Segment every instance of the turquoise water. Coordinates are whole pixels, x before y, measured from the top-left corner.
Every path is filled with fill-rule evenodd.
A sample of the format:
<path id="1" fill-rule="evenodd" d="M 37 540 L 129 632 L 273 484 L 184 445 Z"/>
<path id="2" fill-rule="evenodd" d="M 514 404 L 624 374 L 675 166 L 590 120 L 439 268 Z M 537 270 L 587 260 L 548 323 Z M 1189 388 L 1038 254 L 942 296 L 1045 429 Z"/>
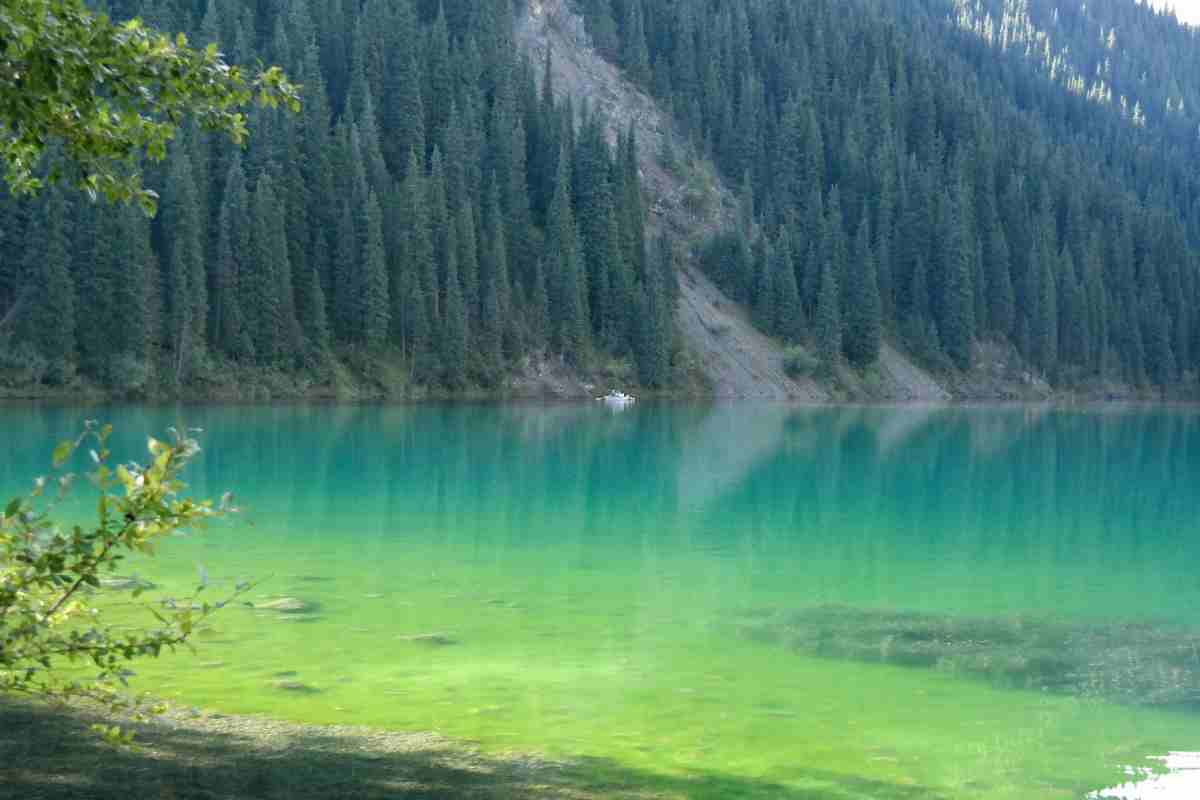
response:
<path id="1" fill-rule="evenodd" d="M 848 797 L 1078 798 L 1121 779 L 1122 767 L 1171 751 L 1200 750 L 1200 707 L 1170 709 L 1094 696 L 1021 689 L 950 670 L 816 656 L 783 643 L 742 636 L 745 620 L 773 619 L 827 604 L 882 612 L 921 612 L 956 619 L 1025 618 L 1091 626 L 1136 622 L 1189 632 L 1200 623 L 1200 411 L 1188 409 L 818 408 L 777 405 L 640 405 L 621 413 L 586 404 L 497 406 L 129 408 L 0 407 L 0 495 L 9 496 L 46 468 L 52 446 L 92 416 L 115 424 L 117 456 L 140 458 L 146 437 L 174 424 L 198 428 L 205 451 L 188 475 L 195 493 L 212 496 L 233 488 L 247 512 L 196 537 L 178 540 L 136 570 L 168 592 L 193 583 L 200 564 L 215 582 L 260 579 L 252 601 L 294 596 L 314 607 L 301 615 L 227 608 L 198 641 L 198 650 L 138 668 L 137 686 L 204 709 L 442 733 L 472 740 L 488 751 L 530 751 L 583 760 L 687 796 Z M 282 673 L 316 691 L 298 694 L 275 685 Z"/>

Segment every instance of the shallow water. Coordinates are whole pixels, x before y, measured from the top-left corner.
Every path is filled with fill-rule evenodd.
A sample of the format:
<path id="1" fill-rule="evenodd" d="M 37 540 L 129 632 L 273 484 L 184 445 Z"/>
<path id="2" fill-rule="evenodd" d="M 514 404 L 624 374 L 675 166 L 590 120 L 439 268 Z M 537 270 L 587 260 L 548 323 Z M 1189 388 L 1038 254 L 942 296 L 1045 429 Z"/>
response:
<path id="1" fill-rule="evenodd" d="M 0 495 L 9 496 L 47 466 L 49 449 L 91 416 L 115 423 L 119 457 L 141 457 L 145 437 L 173 424 L 202 428 L 205 452 L 188 475 L 197 494 L 235 489 L 248 512 L 199 536 L 174 541 L 160 559 L 136 567 L 164 591 L 183 591 L 202 565 L 218 591 L 243 577 L 260 579 L 253 601 L 292 596 L 316 606 L 310 614 L 227 608 L 197 640 L 198 651 L 138 667 L 137 685 L 201 708 L 298 720 L 436 731 L 476 741 L 487 751 L 532 751 L 581 760 L 606 781 L 644 784 L 690 797 L 1079 798 L 1128 780 L 1127 768 L 1151 766 L 1156 755 L 1200 750 L 1200 708 L 1164 708 L 1085 695 L 1019 689 L 952 670 L 828 658 L 740 635 L 743 624 L 825 604 L 979 619 L 1024 617 L 1093 626 L 1140 621 L 1193 634 L 1200 623 L 1200 411 L 1187 409 L 903 408 L 800 408 L 781 405 L 639 405 L 620 413 L 588 404 L 499 406 L 150 408 L 0 407 Z M 318 691 L 281 689 L 279 680 L 298 682 Z"/>

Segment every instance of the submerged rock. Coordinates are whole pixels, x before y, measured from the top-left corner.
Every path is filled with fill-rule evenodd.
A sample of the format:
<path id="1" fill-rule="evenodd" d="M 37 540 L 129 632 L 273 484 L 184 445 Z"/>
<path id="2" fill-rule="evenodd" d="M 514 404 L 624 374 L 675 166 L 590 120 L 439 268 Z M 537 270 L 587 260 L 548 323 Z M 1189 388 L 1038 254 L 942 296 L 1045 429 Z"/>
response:
<path id="1" fill-rule="evenodd" d="M 155 583 L 135 577 L 117 576 L 108 578 L 100 578 L 99 583 L 101 589 L 118 591 L 139 589 L 146 590 L 151 590 L 157 588 Z"/>
<path id="2" fill-rule="evenodd" d="M 317 604 L 289 596 L 255 604 L 252 608 L 259 610 L 290 614 L 309 613 L 317 610 Z"/>
<path id="3" fill-rule="evenodd" d="M 320 692 L 322 690 L 297 680 L 287 679 L 270 681 L 270 685 L 274 688 L 290 692 L 311 694 Z"/>
<path id="4" fill-rule="evenodd" d="M 1005 618 L 967 618 L 948 615 L 829 606 L 821 606 L 793 612 L 744 619 L 735 626 L 741 636 L 760 642 L 783 645 L 814 656 L 936 669 L 975 676 L 1005 686 L 1081 696 L 1091 696 L 1123 702 L 1200 711 L 1200 630 L 1173 625 L 1141 623 L 1072 623 L 1023 617 Z"/>
<path id="5" fill-rule="evenodd" d="M 428 633 L 419 635 L 403 636 L 398 637 L 401 641 L 406 641 L 425 644 L 433 646 L 449 646 L 459 644 L 459 641 L 449 634 L 443 633 Z"/>

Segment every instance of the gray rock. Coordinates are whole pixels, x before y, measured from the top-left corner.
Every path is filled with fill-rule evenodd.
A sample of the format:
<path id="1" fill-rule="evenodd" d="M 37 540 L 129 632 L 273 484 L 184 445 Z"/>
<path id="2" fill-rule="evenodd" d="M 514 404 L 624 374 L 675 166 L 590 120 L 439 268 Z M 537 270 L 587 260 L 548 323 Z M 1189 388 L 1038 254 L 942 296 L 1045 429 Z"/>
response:
<path id="1" fill-rule="evenodd" d="M 270 685 L 274 688 L 290 692 L 312 694 L 320 692 L 321 690 L 308 684 L 295 680 L 287 679 L 270 681 Z"/>
<path id="2" fill-rule="evenodd" d="M 298 598 L 289 596 L 255 604 L 255 610 L 271 611 L 288 614 L 308 613 L 316 610 L 316 604 L 311 602 L 302 600 Z"/>
<path id="3" fill-rule="evenodd" d="M 102 589 L 117 591 L 132 590 L 136 589 L 149 590 L 157 588 L 156 584 L 146 580 L 135 577 L 117 576 L 109 578 L 101 578 L 99 582 Z"/>
<path id="4" fill-rule="evenodd" d="M 449 646 L 459 644 L 459 641 L 449 634 L 443 633 L 428 633 L 416 635 L 406 636 L 401 636 L 397 638 L 403 641 L 425 644 L 432 646 Z"/>

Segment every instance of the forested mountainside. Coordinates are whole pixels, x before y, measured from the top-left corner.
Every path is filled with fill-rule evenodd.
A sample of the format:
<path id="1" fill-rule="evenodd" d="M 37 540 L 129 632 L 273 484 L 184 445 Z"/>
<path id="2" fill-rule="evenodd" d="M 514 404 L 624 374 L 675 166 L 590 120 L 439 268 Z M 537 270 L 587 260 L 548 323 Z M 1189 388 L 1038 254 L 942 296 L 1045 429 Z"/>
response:
<path id="1" fill-rule="evenodd" d="M 692 142 L 682 154 L 673 135 L 656 138 L 655 164 L 688 188 L 681 202 L 700 219 L 731 219 L 691 155 L 707 155 L 739 196 L 736 222 L 695 241 L 648 240 L 647 212 L 663 199 L 643 194 L 647 149 L 628 126 L 619 136 L 594 110 L 604 98 L 554 90 L 552 60 L 523 57 L 512 23 L 543 4 L 535 0 L 112 0 L 108 13 L 187 33 L 192 43 L 218 42 L 232 63 L 279 63 L 304 88 L 302 112 L 254 111 L 245 150 L 186 125 L 163 162 L 138 165 L 162 197 L 156 219 L 55 189 L 34 200 L 0 199 L 0 393 L 87 387 L 118 395 L 215 397 L 510 390 L 513 376 L 556 368 L 610 383 L 679 390 L 693 365 L 676 320 L 678 259 L 695 259 L 765 332 L 818 353 L 832 379 L 846 364 L 869 371 L 889 339 L 946 376 L 970 373 L 985 343 L 1016 352 L 1006 368 L 1064 389 L 1194 391 L 1200 351 L 1200 41 L 1172 17 L 1128 0 L 588 0 L 576 0 L 590 36 L 564 39 L 569 47 L 594 48 L 652 96 Z"/>
<path id="2" fill-rule="evenodd" d="M 786 339 L 814 344 L 827 362 L 843 357 L 860 366 L 875 360 L 883 337 L 896 336 L 928 363 L 967 370 L 978 341 L 1011 342 L 1031 368 L 1059 386 L 1122 384 L 1166 387 L 1193 380 L 1200 355 L 1200 285 L 1196 247 L 1200 242 L 1200 121 L 1197 35 L 1167 16 L 1127 0 L 759 0 L 584 0 L 583 9 L 595 44 L 667 105 L 732 184 L 741 185 L 741 224 L 706 245 L 702 263 L 728 294 L 750 306 L 760 326 Z"/>
<path id="3" fill-rule="evenodd" d="M 162 192 L 153 222 L 135 208 L 116 209 L 58 189 L 29 202 L 5 197 L 0 205 L 0 381 L 68 385 L 79 378 L 121 393 L 209 396 L 212 384 L 265 381 L 275 376 L 299 375 L 312 384 L 330 383 L 349 372 L 392 381 L 391 391 L 410 392 L 415 384 L 451 390 L 497 387 L 522 357 L 543 351 L 578 367 L 615 362 L 621 380 L 659 388 L 672 381 L 674 283 L 671 242 L 645 243 L 643 206 L 632 135 L 610 144 L 587 106 L 557 103 L 513 45 L 511 0 L 286 0 L 277 3 L 236 0 L 113 0 L 113 18 L 140 17 L 160 29 L 185 32 L 195 45 L 218 41 L 231 63 L 279 63 L 303 89 L 303 112 L 255 111 L 249 119 L 250 143 L 244 151 L 194 127 L 185 127 L 162 164 L 145 164 L 146 184 Z"/>

